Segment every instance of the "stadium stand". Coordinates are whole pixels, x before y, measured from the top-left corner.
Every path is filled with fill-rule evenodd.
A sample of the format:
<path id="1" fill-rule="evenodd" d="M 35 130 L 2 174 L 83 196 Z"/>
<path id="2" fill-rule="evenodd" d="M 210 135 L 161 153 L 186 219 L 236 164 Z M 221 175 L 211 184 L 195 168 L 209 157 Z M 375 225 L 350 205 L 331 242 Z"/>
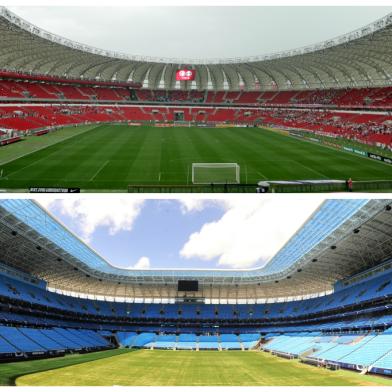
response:
<path id="1" fill-rule="evenodd" d="M 196 344 L 197 338 L 195 334 L 179 334 L 178 339 L 177 345 L 177 349 L 182 350 L 195 350 L 196 348 Z"/>
<path id="2" fill-rule="evenodd" d="M 7 249 L 0 257 L 0 359 L 30 358 L 124 347 L 158 350 L 263 350 L 287 357 L 315 363 L 319 366 L 337 366 L 361 371 L 385 374 L 390 370 L 392 350 L 392 313 L 390 307 L 392 295 L 392 248 L 391 201 L 382 199 L 333 199 L 324 201 L 264 267 L 248 270 L 127 270 L 115 269 L 37 203 L 27 199 L 2 199 L 0 203 L 0 249 Z M 180 295 L 177 284 L 184 273 L 196 280 L 200 288 L 195 297 Z M 157 301 L 151 301 L 152 289 L 149 283 L 154 278 L 164 285 L 156 294 Z M 163 287 L 168 298 L 161 298 Z M 119 279 L 105 279 L 106 274 Z M 107 294 L 103 298 L 100 288 Z M 128 295 L 136 291 L 135 298 Z"/>
<path id="3" fill-rule="evenodd" d="M 42 31 L 3 7 L 0 10 L 0 31 L 6 46 L 0 56 L 3 68 L 0 72 L 0 127 L 8 130 L 0 132 L 0 146 L 18 141 L 28 133 L 39 135 L 58 127 L 90 123 L 138 122 L 151 124 L 180 122 L 206 125 L 227 124 L 302 129 L 313 132 L 322 133 L 326 136 L 343 138 L 392 150 L 392 89 L 389 78 L 392 53 L 384 39 L 390 35 L 390 18 L 386 17 L 352 33 L 307 48 L 275 54 L 272 62 L 269 56 L 240 59 L 223 66 L 215 60 L 196 61 L 188 67 L 198 70 L 195 82 L 175 85 L 174 72 L 185 63 L 172 58 L 168 63 L 156 58 L 153 62 L 136 60 L 131 56 L 127 58 L 76 43 Z M 82 50 L 84 62 L 78 67 L 73 66 L 79 59 L 75 57 L 74 49 Z M 9 62 L 16 55 L 24 59 L 15 70 L 15 62 Z M 319 71 L 313 74 L 308 70 L 314 68 L 316 63 Z M 51 61 L 50 72 L 42 65 Z M 226 86 L 223 75 L 231 75 Z M 59 57 L 67 60 L 60 66 Z M 369 47 L 369 34 L 371 34 L 371 51 Z M 154 67 L 161 67 L 161 72 L 156 72 Z M 130 80 L 131 74 L 136 80 Z"/>
<path id="4" fill-rule="evenodd" d="M 182 113 L 184 122 L 200 121 L 212 125 L 218 123 L 230 123 L 254 126 L 255 124 L 278 128 L 304 130 L 331 137 L 337 137 L 355 141 L 366 144 L 371 144 L 390 149 L 392 148 L 392 116 L 384 112 L 376 113 L 306 110 L 281 109 L 275 110 L 262 109 L 228 108 L 204 109 L 200 107 L 182 107 L 168 108 L 144 106 L 110 106 L 104 105 L 94 106 L 32 105 L 14 105 L 0 106 L 0 126 L 11 131 L 18 131 L 24 134 L 28 132 L 38 132 L 69 125 L 97 124 L 102 123 L 119 123 L 140 122 L 148 124 L 174 122 L 176 113 Z M 7 138 L 9 134 L 4 134 L 1 138 Z"/>
<path id="5" fill-rule="evenodd" d="M 113 82 L 107 86 L 96 85 L 84 86 L 85 80 L 75 80 L 65 85 L 63 80 L 40 81 L 38 76 L 32 80 L 30 74 L 28 79 L 23 79 L 23 74 L 16 77 L 5 78 L 0 71 L 0 101 L 7 102 L 31 103 L 38 102 L 54 103 L 58 102 L 71 103 L 109 103 L 114 102 L 118 104 L 136 101 L 140 104 L 158 103 L 176 104 L 180 103 L 193 104 L 206 104 L 206 108 L 211 104 L 223 106 L 236 106 L 290 108 L 354 109 L 373 110 L 390 110 L 392 106 L 392 87 L 375 88 L 362 88 L 358 89 L 352 88 L 300 91 L 253 92 L 249 91 L 222 91 L 214 92 L 191 90 L 186 91 L 178 90 L 157 90 L 135 89 L 128 87 L 120 87 Z"/>

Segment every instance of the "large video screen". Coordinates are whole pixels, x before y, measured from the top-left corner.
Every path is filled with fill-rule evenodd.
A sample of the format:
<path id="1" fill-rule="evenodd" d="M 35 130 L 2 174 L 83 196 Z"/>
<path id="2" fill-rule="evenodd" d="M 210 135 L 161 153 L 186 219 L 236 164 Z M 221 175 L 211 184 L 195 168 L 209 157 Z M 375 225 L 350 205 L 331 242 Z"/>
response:
<path id="1" fill-rule="evenodd" d="M 195 79 L 196 72 L 195 70 L 181 69 L 176 71 L 176 80 L 179 81 L 191 81 Z"/>
<path id="2" fill-rule="evenodd" d="M 178 291 L 198 291 L 198 281 L 192 280 L 179 280 L 178 283 Z"/>

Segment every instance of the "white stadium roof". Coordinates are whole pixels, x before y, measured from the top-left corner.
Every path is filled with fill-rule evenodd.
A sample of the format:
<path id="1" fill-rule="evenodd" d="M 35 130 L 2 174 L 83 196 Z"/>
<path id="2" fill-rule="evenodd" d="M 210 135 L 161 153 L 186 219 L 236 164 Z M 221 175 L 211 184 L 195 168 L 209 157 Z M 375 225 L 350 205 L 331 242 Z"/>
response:
<path id="1" fill-rule="evenodd" d="M 127 298 L 177 298 L 177 280 L 198 280 L 200 289 L 196 296 L 217 300 L 226 299 L 251 299 L 280 298 L 315 294 L 331 290 L 335 282 L 381 264 L 392 256 L 392 221 L 391 200 L 343 199 L 325 201 L 265 266 L 260 268 L 238 270 L 206 269 L 168 269 L 128 270 L 114 267 L 83 242 L 37 204 L 27 199 L 0 200 L 0 265 L 11 267 L 45 281 L 54 289 L 85 294 Z"/>
<path id="2" fill-rule="evenodd" d="M 243 58 L 205 59 L 182 59 L 135 56 L 92 47 L 55 35 L 29 23 L 2 6 L 0 12 L 0 68 L 4 69 L 74 78 L 84 78 L 100 80 L 132 81 L 141 84 L 147 88 L 215 90 L 285 90 L 383 86 L 392 85 L 392 14 L 348 34 L 314 45 L 273 54 Z M 175 72 L 181 68 L 196 69 L 196 80 L 192 82 L 175 82 Z"/>

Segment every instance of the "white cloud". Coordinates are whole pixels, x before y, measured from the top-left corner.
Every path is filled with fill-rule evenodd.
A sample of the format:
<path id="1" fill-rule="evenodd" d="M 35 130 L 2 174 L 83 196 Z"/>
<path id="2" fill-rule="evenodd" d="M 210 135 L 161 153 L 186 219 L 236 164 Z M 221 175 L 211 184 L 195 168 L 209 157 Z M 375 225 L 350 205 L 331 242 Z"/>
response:
<path id="1" fill-rule="evenodd" d="M 198 232 L 193 233 L 180 251 L 180 256 L 187 259 L 194 258 L 210 261 L 217 258 L 220 267 L 247 268 L 257 265 L 264 265 L 285 243 L 307 219 L 320 203 L 320 199 L 309 198 L 295 199 L 285 202 L 276 198 L 264 199 L 250 199 L 240 198 L 232 200 L 226 200 L 227 210 L 219 220 L 204 224 Z"/>
<path id="2" fill-rule="evenodd" d="M 227 199 L 208 199 L 188 197 L 180 198 L 178 200 L 179 204 L 180 202 L 180 207 L 183 214 L 194 212 L 199 212 L 210 206 L 220 206 L 223 208 L 227 208 Z"/>
<path id="3" fill-rule="evenodd" d="M 63 215 L 72 218 L 81 236 L 85 241 L 89 242 L 94 234 L 95 230 L 101 227 L 107 227 L 109 234 L 114 235 L 121 231 L 131 231 L 135 221 L 139 215 L 145 200 L 139 199 L 134 199 L 92 198 L 80 199 L 41 199 L 40 203 L 49 210 L 57 210 Z"/>
<path id="4" fill-rule="evenodd" d="M 135 269 L 146 269 L 150 268 L 150 259 L 148 257 L 144 256 L 142 257 L 141 257 L 133 267 Z"/>

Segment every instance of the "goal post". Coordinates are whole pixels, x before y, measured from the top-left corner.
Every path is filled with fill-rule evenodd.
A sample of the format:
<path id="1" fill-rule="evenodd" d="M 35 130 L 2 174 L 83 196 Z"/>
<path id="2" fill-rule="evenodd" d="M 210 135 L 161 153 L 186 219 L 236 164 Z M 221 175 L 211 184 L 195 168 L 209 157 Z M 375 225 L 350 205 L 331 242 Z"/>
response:
<path id="1" fill-rule="evenodd" d="M 192 184 L 240 184 L 240 166 L 236 163 L 192 163 Z"/>

